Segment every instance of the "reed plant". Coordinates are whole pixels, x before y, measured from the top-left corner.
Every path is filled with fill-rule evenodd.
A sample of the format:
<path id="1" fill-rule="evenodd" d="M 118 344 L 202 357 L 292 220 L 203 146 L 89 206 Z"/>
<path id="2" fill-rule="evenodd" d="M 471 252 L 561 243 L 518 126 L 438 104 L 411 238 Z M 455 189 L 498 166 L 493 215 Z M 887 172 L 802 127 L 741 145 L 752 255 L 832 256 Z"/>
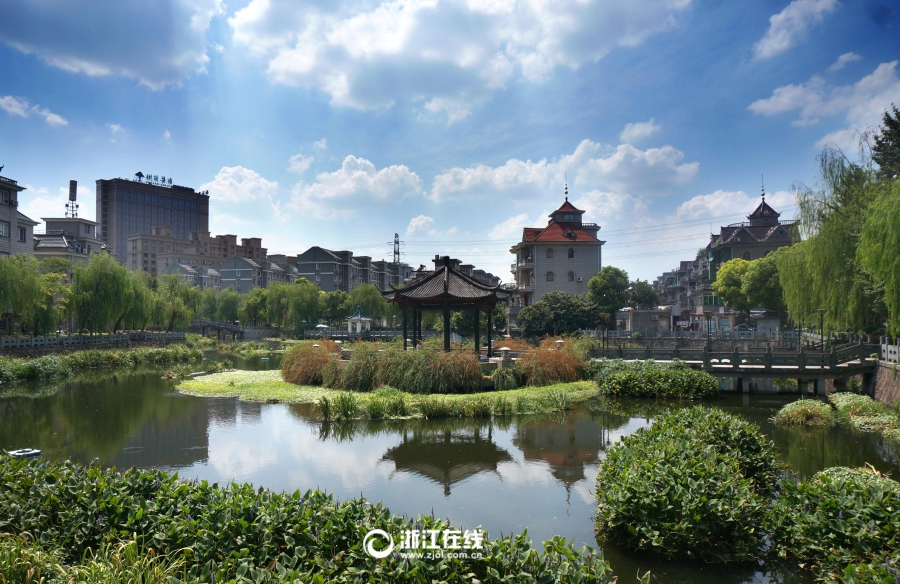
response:
<path id="1" fill-rule="evenodd" d="M 332 349 L 323 343 L 319 342 L 304 341 L 295 345 L 284 354 L 281 366 L 283 380 L 287 382 L 302 385 L 322 385 L 324 380 L 324 371 L 329 362 L 337 360 L 336 347 Z"/>
<path id="2" fill-rule="evenodd" d="M 516 389 L 525 385 L 525 373 L 517 360 L 511 364 L 496 368 L 491 375 L 495 390 L 502 391 Z"/>
<path id="3" fill-rule="evenodd" d="M 829 399 L 836 408 L 838 417 L 858 430 L 875 431 L 894 440 L 900 440 L 900 411 L 890 408 L 879 402 L 865 395 L 846 392 L 830 394 Z"/>
<path id="4" fill-rule="evenodd" d="M 787 404 L 781 408 L 773 419 L 776 424 L 783 425 L 832 426 L 836 420 L 834 409 L 827 403 L 816 400 L 808 399 L 804 399 Z"/>
<path id="5" fill-rule="evenodd" d="M 543 386 L 563 382 L 573 382 L 581 379 L 581 371 L 586 363 L 576 352 L 568 350 L 541 350 L 523 355 L 518 361 L 524 374 L 526 386 Z"/>

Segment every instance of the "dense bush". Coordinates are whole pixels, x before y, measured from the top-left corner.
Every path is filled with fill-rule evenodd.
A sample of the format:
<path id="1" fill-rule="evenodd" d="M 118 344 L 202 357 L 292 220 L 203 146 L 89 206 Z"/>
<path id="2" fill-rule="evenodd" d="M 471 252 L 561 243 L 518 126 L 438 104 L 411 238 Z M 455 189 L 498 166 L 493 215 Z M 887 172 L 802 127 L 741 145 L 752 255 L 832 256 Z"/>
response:
<path id="1" fill-rule="evenodd" d="M 523 535 L 484 541 L 483 558 L 404 559 L 394 554 L 382 560 L 371 559 L 363 549 L 363 536 L 374 527 L 398 535 L 405 529 L 449 529 L 448 523 L 426 516 L 410 519 L 394 516 L 383 506 L 358 499 L 341 502 L 320 491 L 277 493 L 234 483 L 224 487 L 203 482 L 177 480 L 177 476 L 166 472 L 130 470 L 124 473 L 69 463 L 25 461 L 0 456 L 0 532 L 38 537 L 39 544 L 56 548 L 65 562 L 78 563 L 88 554 L 122 538 L 133 539 L 138 547 L 185 560 L 185 581 L 224 582 L 233 577 L 239 582 L 376 582 L 467 581 L 474 578 L 484 582 L 611 582 L 610 568 L 600 555 L 587 548 L 578 553 L 561 537 L 545 542 L 543 552 L 535 551 Z"/>
<path id="2" fill-rule="evenodd" d="M 829 404 L 816 400 L 805 399 L 789 403 L 780 409 L 774 418 L 774 422 L 779 425 L 800 425 L 823 426 L 832 426 L 835 422 L 835 416 L 834 411 Z"/>
<path id="3" fill-rule="evenodd" d="M 508 364 L 503 367 L 499 367 L 493 371 L 491 377 L 494 384 L 494 389 L 500 391 L 516 389 L 525 385 L 525 374 L 522 368 L 517 361 Z"/>
<path id="4" fill-rule="evenodd" d="M 572 382 L 581 380 L 585 362 L 575 350 L 541 350 L 522 355 L 518 361 L 524 374 L 526 386 L 543 386 L 563 382 Z"/>
<path id="5" fill-rule="evenodd" d="M 173 344 L 163 348 L 155 348 L 145 347 L 129 349 L 93 349 L 55 355 L 48 355 L 32 359 L 0 356 L 0 382 L 9 382 L 29 380 L 45 381 L 57 379 L 64 379 L 77 372 L 100 368 L 107 369 L 130 368 L 140 365 L 179 363 L 202 360 L 203 356 L 199 349 L 177 344 Z"/>
<path id="6" fill-rule="evenodd" d="M 587 365 L 584 371 L 584 378 L 595 381 L 604 395 L 620 397 L 688 398 L 693 399 L 715 397 L 718 393 L 718 381 L 707 373 L 691 369 L 681 360 L 662 362 L 652 360 L 638 361 L 625 361 L 621 359 L 593 359 Z"/>
<path id="7" fill-rule="evenodd" d="M 651 428 L 639 430 L 608 451 L 598 473 L 596 495 L 598 502 L 596 521 L 601 537 L 630 549 L 650 551 L 668 558 L 694 558 L 709 561 L 741 561 L 758 557 L 763 542 L 762 523 L 766 508 L 765 496 L 771 491 L 780 468 L 773 444 L 765 439 L 756 427 L 735 416 L 719 411 L 696 407 L 667 415 L 655 422 Z"/>
<path id="8" fill-rule="evenodd" d="M 336 347 L 333 343 L 329 346 L 325 341 L 315 343 L 307 341 L 296 344 L 285 353 L 281 363 L 282 377 L 284 381 L 301 385 L 319 385 L 323 383 L 326 366 L 337 360 Z"/>
<path id="9" fill-rule="evenodd" d="M 773 549 L 779 555 L 815 563 L 821 571 L 830 572 L 843 582 L 894 582 L 900 578 L 900 547 L 900 513 L 897 508 L 900 497 L 900 483 L 867 470 L 836 467 L 818 473 L 810 480 L 801 482 L 787 481 L 776 499 L 768 520 Z"/>

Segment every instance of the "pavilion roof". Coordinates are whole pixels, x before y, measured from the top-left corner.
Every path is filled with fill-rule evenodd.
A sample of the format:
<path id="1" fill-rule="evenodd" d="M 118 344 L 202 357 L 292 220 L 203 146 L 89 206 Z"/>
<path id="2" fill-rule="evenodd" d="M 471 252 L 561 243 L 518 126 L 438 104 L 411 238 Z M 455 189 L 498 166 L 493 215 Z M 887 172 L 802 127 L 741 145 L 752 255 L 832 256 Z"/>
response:
<path id="1" fill-rule="evenodd" d="M 414 280 L 402 288 L 396 288 L 392 285 L 390 291 L 381 291 L 387 301 L 399 302 L 403 301 L 416 302 L 473 301 L 485 300 L 489 301 L 506 300 L 512 293 L 502 289 L 502 285 L 490 286 L 482 283 L 451 266 L 448 256 L 443 256 L 443 265 L 426 275 Z"/>

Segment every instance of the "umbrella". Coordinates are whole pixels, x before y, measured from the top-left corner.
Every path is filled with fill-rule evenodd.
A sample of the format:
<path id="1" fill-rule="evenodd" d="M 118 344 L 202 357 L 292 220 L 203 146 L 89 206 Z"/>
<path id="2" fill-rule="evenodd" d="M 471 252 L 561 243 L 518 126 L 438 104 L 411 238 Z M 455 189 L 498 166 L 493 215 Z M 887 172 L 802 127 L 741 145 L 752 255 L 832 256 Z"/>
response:
<path id="1" fill-rule="evenodd" d="M 328 325 L 322 324 L 317 324 L 315 328 L 319 329 L 323 329 L 328 328 Z"/>

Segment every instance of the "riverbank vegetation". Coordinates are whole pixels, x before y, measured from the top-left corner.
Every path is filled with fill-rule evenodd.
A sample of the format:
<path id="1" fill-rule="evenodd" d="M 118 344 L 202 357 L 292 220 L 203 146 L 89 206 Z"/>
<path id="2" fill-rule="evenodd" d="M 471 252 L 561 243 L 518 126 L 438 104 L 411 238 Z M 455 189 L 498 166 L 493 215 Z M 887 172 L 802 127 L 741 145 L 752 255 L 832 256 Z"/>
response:
<path id="1" fill-rule="evenodd" d="M 203 356 L 199 349 L 176 344 L 161 348 L 144 347 L 128 349 L 92 349 L 59 354 L 48 355 L 32 359 L 4 356 L 0 356 L 0 383 L 8 383 L 24 381 L 44 381 L 65 379 L 76 373 L 92 369 L 104 369 L 108 370 L 129 369 L 143 365 L 152 365 L 176 363 L 188 363 L 202 360 Z"/>
<path id="2" fill-rule="evenodd" d="M 792 479 L 776 456 L 774 445 L 764 438 L 757 427 L 732 414 L 697 407 L 663 415 L 648 429 L 640 429 L 609 450 L 597 476 L 597 524 L 599 537 L 632 550 L 647 551 L 668 559 L 685 558 L 716 562 L 740 562 L 768 555 L 794 560 L 814 571 L 820 578 L 845 582 L 893 582 L 900 574 L 900 515 L 895 510 L 900 484 L 871 469 L 828 468 L 807 480 Z"/>
<path id="3" fill-rule="evenodd" d="M 858 430 L 875 431 L 889 438 L 900 441 L 900 413 L 865 395 L 843 392 L 829 395 L 829 400 L 834 404 L 839 418 Z"/>
<path id="4" fill-rule="evenodd" d="M 601 554 L 587 547 L 577 550 L 563 538 L 556 537 L 544 543 L 542 550 L 533 548 L 525 534 L 484 540 L 480 558 L 453 557 L 406 559 L 394 553 L 379 561 L 368 556 L 363 547 L 364 536 L 372 529 L 381 529 L 398 539 L 404 530 L 453 529 L 447 522 L 428 516 L 409 518 L 394 516 L 381 503 L 373 504 L 360 498 L 342 502 L 321 491 L 278 493 L 235 482 L 226 486 L 178 479 L 177 475 L 159 471 L 132 470 L 121 472 L 69 463 L 24 461 L 1 456 L 0 467 L 0 532 L 13 535 L 0 545 L 0 575 L 10 581 L 20 582 L 21 570 L 27 565 L 45 566 L 47 577 L 57 568 L 74 571 L 93 557 L 112 567 L 113 581 L 136 561 L 126 560 L 118 565 L 108 554 L 127 555 L 144 549 L 150 558 L 158 557 L 161 571 L 179 581 L 262 583 L 287 582 L 349 582 L 368 581 L 403 582 L 437 581 L 530 582 L 614 582 L 611 570 Z M 5 562 L 10 553 L 19 553 L 21 561 Z"/>
<path id="5" fill-rule="evenodd" d="M 585 378 L 595 381 L 599 386 L 602 394 L 615 397 L 668 398 L 701 399 L 716 397 L 720 389 L 717 379 L 705 372 L 691 369 L 682 361 L 660 362 L 651 360 L 641 361 L 626 361 L 618 359 L 595 359 L 587 366 L 584 374 Z"/>
<path id="6" fill-rule="evenodd" d="M 282 381 L 280 371 L 232 371 L 196 377 L 181 382 L 176 389 L 182 393 L 206 397 L 236 397 L 244 401 L 314 404 L 322 419 L 337 421 L 352 419 L 386 419 L 411 417 L 428 418 L 500 416 L 549 412 L 570 409 L 574 403 L 584 402 L 598 395 L 597 385 L 588 381 L 555 384 L 543 387 L 527 387 L 514 390 L 442 395 L 404 392 L 387 385 L 368 392 L 352 392 L 311 385 L 299 385 Z"/>
<path id="7" fill-rule="evenodd" d="M 781 408 L 773 419 L 776 424 L 781 425 L 832 426 L 836 420 L 834 409 L 827 403 L 812 399 L 802 399 L 790 403 Z"/>

